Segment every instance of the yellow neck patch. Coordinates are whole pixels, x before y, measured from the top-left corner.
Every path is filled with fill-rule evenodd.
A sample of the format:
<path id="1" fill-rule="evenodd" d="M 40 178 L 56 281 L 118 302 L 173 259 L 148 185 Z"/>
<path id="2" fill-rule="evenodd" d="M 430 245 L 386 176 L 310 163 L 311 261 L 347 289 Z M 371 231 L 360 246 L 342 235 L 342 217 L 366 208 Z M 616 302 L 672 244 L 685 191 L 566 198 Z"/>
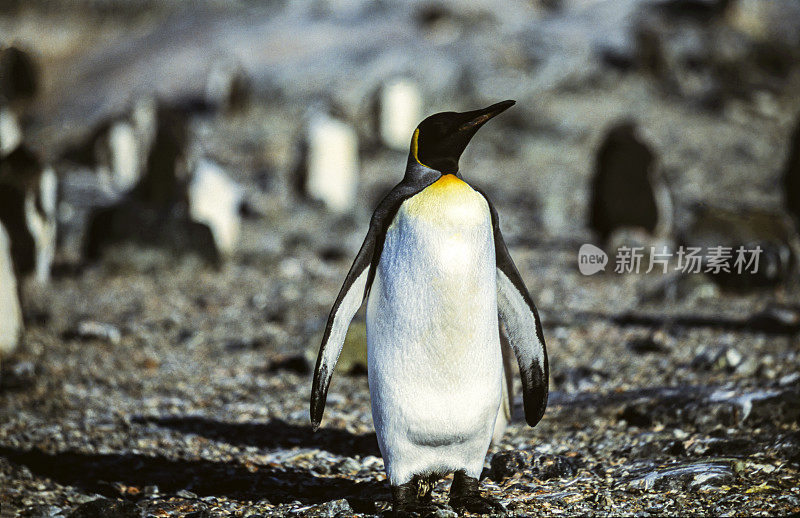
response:
<path id="1" fill-rule="evenodd" d="M 434 192 L 457 187 L 466 188 L 472 190 L 468 184 L 460 179 L 454 174 L 444 174 L 435 182 L 426 188 L 425 190 Z"/>
<path id="2" fill-rule="evenodd" d="M 468 224 L 477 218 L 482 221 L 484 213 L 488 213 L 488 207 L 482 196 L 466 183 L 453 174 L 445 174 L 436 181 L 403 203 L 403 210 L 406 215 L 448 224 L 458 219 L 459 225 Z"/>

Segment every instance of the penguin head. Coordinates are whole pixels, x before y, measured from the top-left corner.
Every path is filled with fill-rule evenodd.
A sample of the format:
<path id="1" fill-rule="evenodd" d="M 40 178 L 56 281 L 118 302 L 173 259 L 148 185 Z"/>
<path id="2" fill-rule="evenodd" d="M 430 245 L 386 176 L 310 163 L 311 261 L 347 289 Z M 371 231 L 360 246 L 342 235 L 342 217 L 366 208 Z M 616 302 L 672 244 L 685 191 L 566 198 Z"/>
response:
<path id="1" fill-rule="evenodd" d="M 432 115 L 423 120 L 417 127 L 413 133 L 409 158 L 424 166 L 438 171 L 444 174 L 454 174 L 458 172 L 458 162 L 461 155 L 472 138 L 481 126 L 489 120 L 515 104 L 514 100 L 507 100 L 492 105 L 483 109 L 466 112 L 443 112 Z"/>

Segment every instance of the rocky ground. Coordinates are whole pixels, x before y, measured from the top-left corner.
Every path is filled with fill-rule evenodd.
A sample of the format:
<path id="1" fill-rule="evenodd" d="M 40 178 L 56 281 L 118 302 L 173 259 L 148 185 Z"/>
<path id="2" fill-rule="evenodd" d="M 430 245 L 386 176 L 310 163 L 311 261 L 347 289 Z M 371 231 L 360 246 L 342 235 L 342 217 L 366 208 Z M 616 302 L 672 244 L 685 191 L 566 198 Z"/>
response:
<path id="1" fill-rule="evenodd" d="M 157 271 L 130 272 L 108 263 L 55 281 L 51 288 L 30 298 L 28 311 L 34 319 L 20 352 L 4 362 L 0 398 L 0 496 L 3 508 L 30 516 L 95 516 L 145 512 L 153 516 L 209 516 L 378 514 L 387 508 L 389 495 L 371 422 L 367 381 L 362 374 L 335 376 L 322 429 L 313 434 L 307 418 L 311 365 L 303 352 L 314 348 L 330 302 L 349 263 L 349 254 L 326 260 L 318 243 L 302 243 L 271 258 L 238 259 L 216 273 L 187 260 Z M 545 419 L 533 430 L 518 421 L 487 457 L 484 486 L 518 515 L 589 514 L 782 514 L 799 511 L 800 395 L 798 391 L 797 300 L 793 300 L 794 328 L 791 332 L 673 324 L 654 327 L 613 321 L 618 308 L 608 304 L 609 279 L 588 282 L 574 271 L 572 257 L 542 249 L 512 249 L 528 285 L 541 294 L 563 282 L 582 285 L 580 300 L 595 302 L 600 309 L 590 317 L 563 303 L 541 303 L 552 368 L 552 394 Z M 748 314 L 734 307 L 757 307 L 767 299 L 752 296 L 721 307 L 734 317 Z M 319 222 L 344 240 L 350 233 L 342 224 Z M 700 301 L 684 310 L 720 315 Z M 436 497 L 445 503 L 447 481 L 438 485 Z M 650 303 L 649 311 L 665 313 L 676 309 Z"/>
<path id="2" fill-rule="evenodd" d="M 61 249 L 52 280 L 45 288 L 28 281 L 23 290 L 27 329 L 20 349 L 0 364 L 0 516 L 329 516 L 378 515 L 388 510 L 390 497 L 371 421 L 367 381 L 362 368 L 339 372 L 332 382 L 322 429 L 312 433 L 308 415 L 311 369 L 330 306 L 366 231 L 371 209 L 387 187 L 400 180 L 405 154 L 367 146 L 362 151 L 360 203 L 347 215 L 335 215 L 293 190 L 292 165 L 302 105 L 295 99 L 276 106 L 258 102 L 241 115 L 204 117 L 194 122 L 194 137 L 246 187 L 251 210 L 234 256 L 216 270 L 196 258 L 134 248 L 115 250 L 98 263 L 86 265 L 68 249 Z M 800 512 L 800 281 L 793 274 L 776 286 L 744 291 L 725 290 L 702 275 L 615 274 L 612 269 L 589 278 L 577 272 L 577 247 L 594 239 L 585 224 L 594 154 L 609 123 L 633 117 L 644 130 L 675 198 L 676 212 L 695 202 L 776 210 L 782 202 L 779 181 L 799 107 L 796 74 L 784 86 L 731 97 L 711 108 L 691 96 L 664 92 L 651 76 L 606 64 L 567 79 L 547 68 L 518 105 L 520 114 L 482 129 L 461 162 L 464 177 L 487 190 L 497 206 L 511 253 L 541 312 L 551 365 L 551 393 L 547 413 L 535 429 L 524 425 L 518 388 L 514 424 L 487 456 L 482 485 L 515 515 L 784 515 Z M 468 100 L 510 97 L 501 87 L 513 82 L 518 64 L 510 53 L 503 77 L 491 89 L 475 70 Z M 442 517 L 454 515 L 445 505 L 449 480 L 443 480 L 434 493 Z M 356 316 L 350 342 L 363 342 L 363 314 Z M 557 18 L 538 25 L 563 35 Z M 442 90 L 431 105 L 448 104 Z"/>

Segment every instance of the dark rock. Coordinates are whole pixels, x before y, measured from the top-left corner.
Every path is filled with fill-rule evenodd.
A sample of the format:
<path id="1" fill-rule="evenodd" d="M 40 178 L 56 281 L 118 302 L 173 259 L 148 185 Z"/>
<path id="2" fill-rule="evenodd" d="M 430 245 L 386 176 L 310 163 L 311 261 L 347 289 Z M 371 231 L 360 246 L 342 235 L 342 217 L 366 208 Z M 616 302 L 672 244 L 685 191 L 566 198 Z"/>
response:
<path id="1" fill-rule="evenodd" d="M 601 54 L 603 64 L 611 68 L 624 72 L 632 71 L 636 64 L 636 58 L 632 53 L 626 52 L 622 49 L 615 49 L 609 48 L 603 50 Z"/>
<path id="2" fill-rule="evenodd" d="M 69 514 L 69 518 L 141 518 L 143 514 L 141 509 L 134 504 L 130 502 L 119 500 L 112 500 L 104 498 L 100 498 L 80 505 Z"/>
<path id="3" fill-rule="evenodd" d="M 356 498 L 348 498 L 347 500 L 355 513 L 364 514 L 379 514 L 379 508 L 375 499 L 358 497 Z"/>
<path id="4" fill-rule="evenodd" d="M 570 368 L 556 372 L 551 375 L 554 384 L 563 390 L 569 392 L 578 392 L 584 390 L 588 387 L 600 383 L 609 378 L 609 374 L 603 371 L 584 366 L 579 366 L 574 368 Z"/>
<path id="5" fill-rule="evenodd" d="M 742 400 L 742 420 L 752 424 L 757 423 L 775 423 L 796 424 L 800 423 L 800 389 L 793 388 L 775 393 L 766 393 L 751 397 L 747 400 Z"/>
<path id="6" fill-rule="evenodd" d="M 741 438 L 717 438 L 713 437 L 708 439 L 691 441 L 686 451 L 689 455 L 700 456 L 746 455 L 754 452 L 760 445 L 751 439 Z"/>
<path id="7" fill-rule="evenodd" d="M 751 329 L 774 334 L 795 334 L 800 332 L 800 312 L 797 308 L 778 305 L 769 305 L 763 310 L 753 315 L 748 319 L 748 323 Z"/>
<path id="8" fill-rule="evenodd" d="M 342 516 L 350 516 L 355 513 L 346 499 L 340 499 L 315 506 L 305 511 L 304 515 L 309 516 L 331 518 Z"/>
<path id="9" fill-rule="evenodd" d="M 560 11 L 563 7 L 563 0 L 536 0 L 536 4 L 547 10 L 552 11 Z"/>
<path id="10" fill-rule="evenodd" d="M 459 516 L 457 512 L 452 509 L 448 507 L 446 508 L 438 508 L 435 512 L 430 515 L 431 518 L 456 518 Z"/>
<path id="11" fill-rule="evenodd" d="M 11 391 L 24 390 L 34 386 L 37 378 L 43 374 L 42 369 L 31 362 L 21 362 L 13 364 L 2 363 L 0 370 L 0 392 L 7 391 Z"/>
<path id="12" fill-rule="evenodd" d="M 800 432 L 788 432 L 790 433 L 783 434 L 778 438 L 772 448 L 778 456 L 796 464 L 800 464 Z"/>
<path id="13" fill-rule="evenodd" d="M 336 246 L 328 246 L 319 251 L 319 255 L 322 260 L 326 262 L 334 262 L 342 260 L 348 258 L 349 256 L 348 252 L 340 247 Z"/>
<path id="14" fill-rule="evenodd" d="M 574 460 L 565 456 L 553 455 L 542 455 L 536 458 L 533 471 L 534 475 L 541 480 L 548 480 L 552 478 L 561 478 L 573 476 L 577 473 L 578 467 L 578 463 Z"/>
<path id="15" fill-rule="evenodd" d="M 646 428 L 652 426 L 653 420 L 647 412 L 634 405 L 626 405 L 618 415 L 618 418 L 627 422 L 630 426 L 634 426 L 642 428 Z"/>
<path id="16" fill-rule="evenodd" d="M 668 352 L 668 348 L 664 344 L 663 338 L 660 334 L 652 333 L 645 337 L 635 338 L 628 341 L 626 345 L 629 350 L 638 354 L 657 353 L 663 354 Z"/>
<path id="17" fill-rule="evenodd" d="M 512 476 L 521 471 L 529 464 L 531 456 L 529 452 L 518 450 L 513 450 L 496 453 L 492 458 L 490 465 L 490 478 L 495 481 L 499 481 Z"/>
<path id="18" fill-rule="evenodd" d="M 727 349 L 724 347 L 703 347 L 695 356 L 690 363 L 690 367 L 695 370 L 705 371 L 709 371 L 718 366 L 724 367 L 724 357 Z"/>
<path id="19" fill-rule="evenodd" d="M 293 355 L 274 359 L 270 362 L 269 371 L 271 372 L 286 371 L 302 375 L 308 375 L 311 371 L 311 366 L 307 358 L 303 355 Z"/>
<path id="20" fill-rule="evenodd" d="M 244 199 L 246 200 L 242 200 L 239 206 L 239 215 L 242 219 L 247 220 L 257 220 L 261 219 L 265 217 L 264 213 L 257 208 L 251 201 Z"/>
<path id="21" fill-rule="evenodd" d="M 684 18 L 691 20 L 695 20 L 707 23 L 724 14 L 729 5 L 736 0 L 661 0 L 655 3 L 655 9 L 670 16 Z"/>
<path id="22" fill-rule="evenodd" d="M 32 324 L 40 326 L 44 326 L 48 324 L 51 320 L 52 315 L 49 310 L 40 308 L 33 308 L 29 307 L 25 309 L 23 317 L 25 322 L 28 324 Z"/>
<path id="23" fill-rule="evenodd" d="M 269 345 L 270 341 L 265 338 L 238 338 L 227 341 L 224 346 L 226 350 L 232 352 L 262 349 Z"/>
<path id="24" fill-rule="evenodd" d="M 57 506 L 39 504 L 41 505 L 34 505 L 27 508 L 20 512 L 19 516 L 29 518 L 50 518 L 63 516 L 63 510 Z"/>
<path id="25" fill-rule="evenodd" d="M 182 489 L 176 492 L 176 496 L 178 496 L 182 498 L 191 499 L 197 499 L 198 497 L 199 496 L 192 492 L 185 489 Z"/>
<path id="26" fill-rule="evenodd" d="M 669 442 L 663 449 L 664 452 L 670 455 L 675 456 L 679 456 L 686 455 L 686 449 L 682 441 L 675 440 Z"/>
<path id="27" fill-rule="evenodd" d="M 699 462 L 697 463 L 676 463 L 663 466 L 649 467 L 638 469 L 634 475 L 624 483 L 629 487 L 649 491 L 654 489 L 659 491 L 670 490 L 693 490 L 698 489 L 702 486 L 708 486 L 717 487 L 731 481 L 736 477 L 729 464 L 709 462 Z"/>
<path id="28" fill-rule="evenodd" d="M 596 154 L 594 175 L 591 186 L 591 203 L 589 213 L 589 226 L 604 242 L 615 229 L 632 227 L 642 229 L 652 234 L 663 215 L 659 213 L 654 183 L 653 169 L 656 157 L 653 151 L 639 136 L 635 124 L 631 122 L 624 122 L 609 128 Z"/>
<path id="29" fill-rule="evenodd" d="M 772 304 L 746 318 L 730 318 L 719 316 L 707 316 L 695 314 L 671 316 L 641 314 L 635 311 L 626 312 L 616 315 L 593 315 L 593 318 L 605 318 L 620 326 L 643 326 L 653 328 L 660 328 L 666 326 L 674 328 L 708 328 L 742 332 L 763 333 L 773 335 L 794 335 L 800 331 L 800 310 L 792 306 L 776 305 Z"/>
<path id="30" fill-rule="evenodd" d="M 576 475 L 578 466 L 575 460 L 559 455 L 544 455 L 528 450 L 512 450 L 497 453 L 492 457 L 489 474 L 490 478 L 495 481 L 500 481 L 523 471 L 528 471 L 541 480 L 546 480 Z"/>

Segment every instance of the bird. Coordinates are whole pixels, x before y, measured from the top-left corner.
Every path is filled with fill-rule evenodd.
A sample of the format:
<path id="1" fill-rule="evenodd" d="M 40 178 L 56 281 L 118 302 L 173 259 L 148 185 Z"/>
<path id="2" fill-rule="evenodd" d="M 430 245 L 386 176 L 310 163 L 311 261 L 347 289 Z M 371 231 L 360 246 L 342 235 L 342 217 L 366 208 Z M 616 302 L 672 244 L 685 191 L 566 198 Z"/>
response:
<path id="1" fill-rule="evenodd" d="M 19 279 L 33 274 L 37 283 L 43 285 L 48 282 L 56 248 L 56 215 L 58 186 L 55 170 L 51 167 L 43 164 L 36 153 L 23 143 L 19 145 L 8 155 L 0 156 L 0 221 L 5 225 L 10 241 L 10 247 L 16 273 Z"/>
<path id="2" fill-rule="evenodd" d="M 594 176 L 592 180 L 589 225 L 605 243 L 616 229 L 628 227 L 640 228 L 650 235 L 656 234 L 660 221 L 666 217 L 666 209 L 659 215 L 659 198 L 664 198 L 653 171 L 656 161 L 656 156 L 647 144 L 639 137 L 636 125 L 626 120 L 611 127 L 597 152 Z"/>
<path id="3" fill-rule="evenodd" d="M 11 249 L 11 241 L 1 220 L 0 222 L 0 359 L 5 355 L 10 354 L 17 346 L 23 328 L 22 315 L 18 291 L 17 282 Z"/>
<path id="4" fill-rule="evenodd" d="M 391 490 L 393 509 L 398 516 L 436 512 L 431 493 L 436 481 L 453 472 L 448 504 L 458 512 L 505 513 L 501 502 L 480 492 L 478 479 L 502 408 L 505 378 L 500 338 L 507 340 L 517 360 L 522 381 L 525 420 L 533 427 L 541 420 L 547 404 L 549 368 L 540 316 L 506 246 L 500 227 L 498 212 L 484 192 L 466 182 L 459 170 L 459 158 L 472 138 L 485 123 L 516 103 L 509 99 L 475 111 L 438 113 L 425 118 L 413 131 L 404 178 L 381 200 L 371 218 L 369 229 L 330 312 L 316 362 L 311 392 L 310 417 L 313 430 L 320 426 L 330 381 L 351 319 L 366 300 L 368 376 L 374 426 Z"/>

